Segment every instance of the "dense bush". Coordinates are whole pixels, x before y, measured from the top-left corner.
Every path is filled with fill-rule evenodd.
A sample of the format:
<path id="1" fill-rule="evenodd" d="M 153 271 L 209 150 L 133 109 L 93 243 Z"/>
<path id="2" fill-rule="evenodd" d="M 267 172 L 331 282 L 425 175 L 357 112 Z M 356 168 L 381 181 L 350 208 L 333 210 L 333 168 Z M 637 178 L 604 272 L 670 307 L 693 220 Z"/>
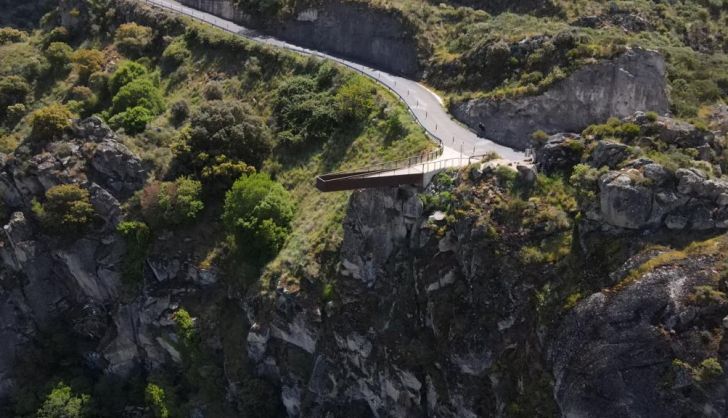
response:
<path id="1" fill-rule="evenodd" d="M 6 44 L 26 41 L 28 37 L 26 32 L 16 29 L 8 27 L 3 27 L 5 28 L 0 28 L 0 46 Z"/>
<path id="2" fill-rule="evenodd" d="M 79 77 L 83 82 L 87 81 L 90 75 L 100 70 L 101 70 L 105 58 L 103 53 L 100 51 L 92 49 L 82 49 L 74 52 L 71 57 L 71 60 L 74 64 L 78 73 Z"/>
<path id="3" fill-rule="evenodd" d="M 51 42 L 45 50 L 44 54 L 51 66 L 52 71 L 55 73 L 63 72 L 68 66 L 73 55 L 73 49 L 67 44 L 63 42 Z"/>
<path id="4" fill-rule="evenodd" d="M 169 410 L 166 404 L 166 397 L 164 389 L 153 383 L 149 383 L 145 389 L 145 400 L 154 415 L 155 418 L 168 418 L 170 415 Z"/>
<path id="5" fill-rule="evenodd" d="M 8 107 L 18 103 L 25 103 L 27 97 L 31 91 L 31 86 L 22 77 L 16 76 L 10 76 L 6 77 L 0 77 L 0 121 L 4 118 Z"/>
<path id="6" fill-rule="evenodd" d="M 131 22 L 120 25 L 115 34 L 115 42 L 120 51 L 130 56 L 139 56 L 148 48 L 152 41 L 153 37 L 153 33 L 151 28 Z"/>
<path id="7" fill-rule="evenodd" d="M 5 120 L 6 125 L 11 127 L 17 124 L 23 117 L 27 112 L 27 108 L 25 104 L 19 103 L 15 104 L 7 107 L 6 111 Z"/>
<path id="8" fill-rule="evenodd" d="M 337 91 L 336 98 L 337 107 L 342 117 L 346 118 L 353 121 L 361 121 L 367 118 L 374 108 L 374 91 L 370 84 L 361 76 L 354 76 Z"/>
<path id="9" fill-rule="evenodd" d="M 263 263 L 275 255 L 282 247 L 290 230 L 290 223 L 294 214 L 294 205 L 289 194 L 282 185 L 272 180 L 265 174 L 260 173 L 241 177 L 233 185 L 226 195 L 224 206 L 223 220 L 228 230 L 232 232 L 241 250 L 250 257 L 251 261 Z"/>
<path id="10" fill-rule="evenodd" d="M 170 43 L 163 52 L 161 62 L 162 67 L 165 71 L 170 72 L 174 70 L 187 60 L 191 55 L 184 41 L 180 39 Z"/>
<path id="11" fill-rule="evenodd" d="M 109 88 L 112 95 L 117 94 L 121 88 L 135 80 L 144 77 L 149 73 L 146 67 L 134 61 L 123 61 L 114 72 L 109 79 Z"/>
<path id="12" fill-rule="evenodd" d="M 205 206 L 200 198 L 202 188 L 200 182 L 186 177 L 181 177 L 172 182 L 152 182 L 141 191 L 139 198 L 142 215 L 147 222 L 154 227 L 167 227 L 180 225 L 193 221 Z"/>
<path id="13" fill-rule="evenodd" d="M 31 125 L 32 127 L 31 136 L 34 140 L 49 141 L 57 138 L 61 136 L 66 128 L 70 127 L 73 114 L 66 106 L 56 103 L 34 111 L 31 118 Z"/>
<path id="14" fill-rule="evenodd" d="M 81 418 L 87 416 L 90 403 L 90 398 L 87 394 L 78 395 L 74 395 L 71 388 L 62 382 L 59 382 L 47 396 L 39 410 L 35 413 L 37 418 Z"/>
<path id="15" fill-rule="evenodd" d="M 184 152 L 192 159 L 191 163 L 200 171 L 205 167 L 214 165 L 220 156 L 224 156 L 228 160 L 245 162 L 249 165 L 258 166 L 267 155 L 271 147 L 270 134 L 263 120 L 254 115 L 248 107 L 237 101 L 212 101 L 204 104 L 194 113 L 191 119 L 191 129 L 188 135 Z"/>
<path id="16" fill-rule="evenodd" d="M 46 230 L 52 233 L 74 235 L 81 233 L 93 220 L 95 212 L 90 200 L 88 191 L 75 184 L 65 184 L 52 187 L 45 192 L 45 200 L 42 204 L 34 200 L 32 209 L 35 215 Z"/>
<path id="17" fill-rule="evenodd" d="M 154 81 L 146 77 L 136 79 L 123 86 L 113 98 L 112 103 L 111 113 L 116 114 L 138 106 L 144 107 L 153 114 L 160 114 L 164 109 L 164 100 L 160 90 Z"/>
<path id="18" fill-rule="evenodd" d="M 141 106 L 136 106 L 115 115 L 109 119 L 109 124 L 115 129 L 123 128 L 126 133 L 132 135 L 140 133 L 144 131 L 148 123 L 154 119 L 154 114 L 146 108 Z"/>
<path id="19" fill-rule="evenodd" d="M 179 126 L 186 121 L 190 113 L 190 109 L 188 104 L 185 100 L 181 100 L 172 104 L 170 111 L 170 120 L 174 126 Z"/>
<path id="20" fill-rule="evenodd" d="M 329 138 L 339 124 L 336 104 L 332 95 L 327 91 L 318 91 L 318 83 L 306 76 L 292 77 L 279 87 L 273 106 L 275 119 L 279 134 L 279 139 L 285 143 L 295 144 L 308 143 Z"/>
<path id="21" fill-rule="evenodd" d="M 223 88 L 219 82 L 210 82 L 205 85 L 203 92 L 203 95 L 206 100 L 222 100 L 224 95 Z"/>

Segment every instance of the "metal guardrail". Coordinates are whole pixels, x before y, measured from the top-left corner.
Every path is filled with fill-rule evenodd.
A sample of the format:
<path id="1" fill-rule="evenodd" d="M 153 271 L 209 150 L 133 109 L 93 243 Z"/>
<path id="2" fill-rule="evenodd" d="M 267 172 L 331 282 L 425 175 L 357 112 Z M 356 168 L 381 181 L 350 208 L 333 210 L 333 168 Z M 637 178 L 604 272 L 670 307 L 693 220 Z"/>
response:
<path id="1" fill-rule="evenodd" d="M 473 156 L 452 158 L 441 160 L 432 160 L 404 167 L 410 169 L 405 172 L 396 172 L 402 170 L 381 170 L 326 174 L 317 177 L 316 186 L 319 190 L 324 192 L 383 187 L 390 187 L 405 184 L 425 186 L 425 176 L 450 168 L 459 168 L 470 164 L 475 160 L 480 160 L 489 154 L 482 154 Z"/>

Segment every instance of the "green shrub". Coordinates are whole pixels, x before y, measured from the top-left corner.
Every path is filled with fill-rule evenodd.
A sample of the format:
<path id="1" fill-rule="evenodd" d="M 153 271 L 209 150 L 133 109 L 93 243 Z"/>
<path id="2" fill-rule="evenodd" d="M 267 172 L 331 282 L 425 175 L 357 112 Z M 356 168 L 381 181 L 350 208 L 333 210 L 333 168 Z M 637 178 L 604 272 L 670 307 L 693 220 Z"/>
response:
<path id="1" fill-rule="evenodd" d="M 399 112 L 391 111 L 387 116 L 383 124 L 383 129 L 385 134 L 385 138 L 390 141 L 395 140 L 407 135 L 407 130 L 401 120 L 401 116 Z"/>
<path id="2" fill-rule="evenodd" d="M 9 27 L 0 28 L 0 46 L 11 43 L 24 42 L 28 39 L 27 33 L 23 31 Z"/>
<path id="3" fill-rule="evenodd" d="M 151 232 L 149 228 L 145 223 L 136 221 L 124 221 L 117 224 L 117 232 L 124 238 L 126 245 L 126 250 L 122 272 L 123 278 L 130 283 L 139 283 L 143 278 L 144 263 L 151 240 Z"/>
<path id="4" fill-rule="evenodd" d="M 207 186 L 207 191 L 215 193 L 224 191 L 230 188 L 234 181 L 244 175 L 252 174 L 256 172 L 255 168 L 239 161 L 231 161 L 226 156 L 222 155 L 215 158 L 213 162 L 202 169 L 201 175 Z"/>
<path id="5" fill-rule="evenodd" d="M 179 126 L 186 121 L 190 113 L 190 109 L 188 104 L 185 100 L 181 100 L 176 102 L 171 106 L 170 111 L 170 120 L 175 126 Z"/>
<path id="6" fill-rule="evenodd" d="M 142 214 L 147 222 L 154 227 L 175 226 L 185 224 L 194 220 L 204 207 L 203 203 L 200 198 L 202 188 L 200 182 L 186 177 L 181 177 L 172 182 L 162 182 L 154 181 L 142 190 L 139 198 Z"/>
<path id="7" fill-rule="evenodd" d="M 281 142 L 294 145 L 322 141 L 330 137 L 339 124 L 334 97 L 327 91 L 321 92 L 317 91 L 317 85 L 312 79 L 302 76 L 290 78 L 279 87 L 273 105 L 275 121 L 279 132 L 278 136 Z"/>
<path id="8" fill-rule="evenodd" d="M 704 381 L 709 381 L 714 380 L 718 378 L 723 375 L 724 371 L 718 359 L 714 358 L 707 358 L 701 362 L 699 368 L 698 367 L 699 380 Z"/>
<path id="9" fill-rule="evenodd" d="M 646 114 L 645 115 L 648 121 L 653 122 L 657 121 L 659 117 L 658 113 L 653 111 L 649 111 L 651 112 L 646 112 Z"/>
<path id="10" fill-rule="evenodd" d="M 355 121 L 361 121 L 367 118 L 371 113 L 374 108 L 374 91 L 371 85 L 366 79 L 361 76 L 354 76 L 337 91 L 336 98 L 337 108 L 343 118 Z"/>
<path id="11" fill-rule="evenodd" d="M 9 76 L 7 77 L 0 77 L 0 121 L 4 118 L 8 107 L 15 104 L 24 103 L 31 91 L 31 86 L 22 77 L 16 76 Z"/>
<path id="12" fill-rule="evenodd" d="M 106 97 L 109 93 L 108 88 L 110 80 L 110 77 L 108 73 L 100 71 L 91 74 L 89 78 L 88 83 L 89 87 L 97 94 L 102 97 Z"/>
<path id="13" fill-rule="evenodd" d="M 71 121 L 74 115 L 66 106 L 56 103 L 34 111 L 31 117 L 31 128 L 32 126 L 31 136 L 34 140 L 47 141 L 53 140 L 61 136 L 65 130 L 71 125 Z"/>
<path id="14" fill-rule="evenodd" d="M 153 37 L 153 32 L 151 28 L 131 22 L 120 25 L 115 34 L 115 42 L 120 51 L 130 56 L 140 56 L 151 44 Z"/>
<path id="15" fill-rule="evenodd" d="M 542 130 L 538 130 L 534 132 L 533 132 L 531 136 L 532 139 L 538 144 L 543 144 L 549 139 L 549 135 L 544 131 Z"/>
<path id="16" fill-rule="evenodd" d="M 24 104 L 20 103 L 15 104 L 7 107 L 6 112 L 5 120 L 7 125 L 11 127 L 15 126 L 23 117 L 27 112 L 27 108 Z"/>
<path id="17" fill-rule="evenodd" d="M 74 86 L 69 90 L 68 95 L 69 100 L 75 100 L 92 104 L 94 103 L 96 99 L 94 94 L 92 90 L 88 87 L 84 86 Z"/>
<path id="18" fill-rule="evenodd" d="M 259 173 L 241 177 L 233 185 L 226 195 L 224 206 L 223 220 L 228 230 L 232 232 L 240 249 L 249 257 L 251 261 L 261 265 L 276 254 L 282 247 L 290 230 L 290 225 L 294 212 L 294 205 L 289 194 L 282 185 L 270 179 L 268 175 Z"/>
<path id="19" fill-rule="evenodd" d="M 599 169 L 596 169 L 587 164 L 577 164 L 573 169 L 572 173 L 569 179 L 569 183 L 573 186 L 576 193 L 577 202 L 583 207 L 592 202 L 594 202 L 599 191 L 598 184 L 599 178 L 608 171 L 608 167 L 603 167 Z"/>
<path id="20" fill-rule="evenodd" d="M 79 77 L 82 82 L 86 82 L 91 74 L 101 70 L 105 59 L 104 54 L 100 51 L 92 49 L 82 49 L 76 51 L 71 55 L 71 59 L 78 73 Z"/>
<path id="21" fill-rule="evenodd" d="M 188 49 L 184 40 L 180 39 L 169 44 L 162 53 L 161 64 L 165 71 L 171 72 L 185 62 L 191 55 L 189 49 Z"/>
<path id="22" fill-rule="evenodd" d="M 109 119 L 109 123 L 114 129 L 123 128 L 126 133 L 132 135 L 140 133 L 144 131 L 148 122 L 152 121 L 155 117 L 150 110 L 141 106 L 136 106 L 115 115 Z"/>
<path id="23" fill-rule="evenodd" d="M 63 42 L 51 42 L 45 50 L 44 54 L 51 66 L 53 72 L 58 73 L 64 71 L 70 64 L 73 54 L 73 49 L 67 44 Z"/>
<path id="24" fill-rule="evenodd" d="M 114 72 L 109 79 L 108 86 L 112 95 L 117 94 L 121 88 L 136 80 L 147 76 L 149 73 L 146 67 L 134 61 L 123 61 Z"/>
<path id="25" fill-rule="evenodd" d="M 191 129 L 185 142 L 187 147 L 185 154 L 192 160 L 190 164 L 200 171 L 205 167 L 214 165 L 219 157 L 223 156 L 229 161 L 241 161 L 252 166 L 259 166 L 270 150 L 271 146 L 270 132 L 262 119 L 253 115 L 251 109 L 237 101 L 211 101 L 201 105 L 191 117 Z"/>
<path id="26" fill-rule="evenodd" d="M 88 191 L 75 184 L 64 184 L 49 188 L 45 194 L 45 200 L 42 204 L 37 201 L 33 202 L 32 210 L 43 227 L 49 232 L 61 235 L 77 235 L 83 232 L 92 222 L 95 214 L 95 210 L 91 203 Z"/>
<path id="27" fill-rule="evenodd" d="M 142 107 L 147 109 L 151 113 L 155 115 L 162 113 L 164 109 L 164 100 L 161 92 L 157 85 L 148 77 L 135 79 L 121 87 L 112 100 L 111 114 L 117 114 L 135 107 Z"/>
<path id="28" fill-rule="evenodd" d="M 155 418 L 169 418 L 170 416 L 169 410 L 166 404 L 166 397 L 164 389 L 153 383 L 148 383 L 145 389 L 145 399 L 146 403 L 152 411 Z"/>
<path id="29" fill-rule="evenodd" d="M 173 318 L 176 326 L 178 335 L 186 342 L 189 343 L 194 339 L 196 333 L 194 320 L 187 310 L 183 308 L 179 308 L 174 314 Z"/>
<path id="30" fill-rule="evenodd" d="M 90 398 L 87 394 L 78 395 L 74 395 L 71 388 L 62 382 L 59 382 L 52 390 L 45 399 L 42 405 L 36 413 L 36 418 L 80 418 L 88 416 L 89 410 Z"/>
<path id="31" fill-rule="evenodd" d="M 210 82 L 205 85 L 203 92 L 203 95 L 206 100 L 222 100 L 224 95 L 223 89 L 220 83 L 216 82 Z"/>

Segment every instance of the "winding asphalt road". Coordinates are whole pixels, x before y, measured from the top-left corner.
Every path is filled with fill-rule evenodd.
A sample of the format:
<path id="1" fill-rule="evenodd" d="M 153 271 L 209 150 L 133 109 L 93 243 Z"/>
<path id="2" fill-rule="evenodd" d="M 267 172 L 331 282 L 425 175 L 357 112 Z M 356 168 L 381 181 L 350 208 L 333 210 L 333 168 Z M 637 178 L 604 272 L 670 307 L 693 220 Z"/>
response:
<path id="1" fill-rule="evenodd" d="M 442 142 L 444 149 L 443 155 L 437 160 L 450 159 L 484 154 L 488 152 L 496 152 L 503 159 L 512 162 L 520 162 L 526 160 L 526 155 L 522 152 L 493 142 L 483 138 L 453 119 L 443 106 L 442 99 L 433 92 L 418 82 L 394 75 L 354 62 L 318 51 L 300 47 L 260 33 L 229 21 L 170 0 L 141 0 L 148 4 L 171 10 L 210 24 L 222 29 L 271 46 L 283 48 L 303 54 L 333 60 L 374 79 L 395 93 L 404 102 L 421 126 L 433 137 Z"/>

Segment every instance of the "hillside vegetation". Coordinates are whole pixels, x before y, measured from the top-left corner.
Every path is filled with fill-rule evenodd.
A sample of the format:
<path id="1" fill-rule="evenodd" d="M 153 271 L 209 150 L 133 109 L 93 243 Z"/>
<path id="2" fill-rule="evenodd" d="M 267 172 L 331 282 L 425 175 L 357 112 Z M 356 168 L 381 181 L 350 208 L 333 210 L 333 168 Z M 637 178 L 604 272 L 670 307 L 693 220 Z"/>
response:
<path id="1" fill-rule="evenodd" d="M 150 251 L 160 251 L 156 239 L 180 232 L 197 237 L 193 242 L 173 243 L 174 250 L 185 249 L 193 252 L 198 268 L 223 270 L 232 291 L 243 293 L 264 274 L 295 290 L 302 278 L 320 280 L 342 238 L 341 221 L 349 194 L 320 194 L 313 188 L 316 174 L 365 165 L 423 151 L 433 145 L 395 97 L 371 81 L 336 65 L 265 47 L 224 32 L 128 2 L 90 1 L 65 1 L 33 31 L 0 28 L 0 151 L 5 155 L 43 150 L 71 135 L 72 120 L 97 115 L 117 131 L 125 145 L 140 157 L 148 178 L 144 188 L 124 201 L 124 220 L 117 229 L 128 245 L 123 277 L 129 298 L 141 289 L 145 258 Z M 219 362 L 197 352 L 199 337 L 190 335 L 180 347 L 190 370 L 186 375 L 149 376 L 145 381 L 132 381 L 119 392 L 110 393 L 108 383 L 70 368 L 58 367 L 68 353 L 61 347 L 45 361 L 51 368 L 26 370 L 26 385 L 14 402 L 13 416 L 53 416 L 65 407 L 64 416 L 116 416 L 118 402 L 149 405 L 157 416 L 179 416 L 187 409 L 187 398 L 218 399 L 224 391 L 223 382 L 196 378 L 195 371 Z M 33 203 L 33 217 L 49 235 L 73 239 L 93 228 L 94 215 L 84 183 L 54 187 Z M 261 396 L 262 383 L 252 383 L 249 390 Z M 178 316 L 180 333 L 190 325 Z M 2 210 L 3 223 L 11 215 Z"/>
<path id="2" fill-rule="evenodd" d="M 521 95 L 537 94 L 575 70 L 598 60 L 611 58 L 629 48 L 639 47 L 658 50 L 667 58 L 669 82 L 672 88 L 672 111 L 682 117 L 696 117 L 704 104 L 710 105 L 725 99 L 728 93 L 728 4 L 722 0 L 691 0 L 672 2 L 656 2 L 648 0 L 613 1 L 589 1 L 527 0 L 511 2 L 492 0 L 454 0 L 449 2 L 390 0 L 360 0 L 359 3 L 394 14 L 409 28 L 413 28 L 424 69 L 424 80 L 454 101 L 480 97 L 499 99 Z M 240 0 L 237 5 L 268 23 L 274 18 L 288 19 L 307 7 L 326 7 L 326 3 Z"/>

